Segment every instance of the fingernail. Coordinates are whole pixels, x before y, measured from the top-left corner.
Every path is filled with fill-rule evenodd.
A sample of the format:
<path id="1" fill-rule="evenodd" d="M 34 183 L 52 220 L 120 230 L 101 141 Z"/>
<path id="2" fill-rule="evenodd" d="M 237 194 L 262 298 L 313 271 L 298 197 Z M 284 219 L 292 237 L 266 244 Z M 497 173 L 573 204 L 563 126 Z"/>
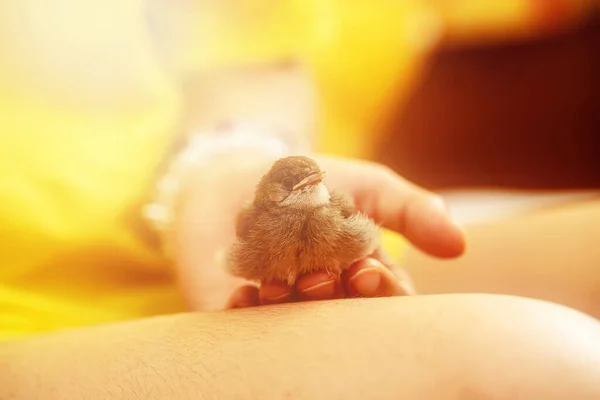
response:
<path id="1" fill-rule="evenodd" d="M 285 299 L 291 298 L 293 289 L 282 284 L 277 284 L 273 285 L 266 285 L 262 287 L 259 292 L 259 296 L 263 301 L 274 302 L 280 302 Z"/>
<path id="2" fill-rule="evenodd" d="M 265 300 L 270 301 L 280 301 L 289 297 L 291 297 L 291 293 L 287 292 L 278 295 L 267 297 L 265 297 Z"/>
<path id="3" fill-rule="evenodd" d="M 325 281 L 309 287 L 305 288 L 300 291 L 304 297 L 313 298 L 325 298 L 329 297 L 333 295 L 335 290 L 335 280 L 331 280 L 329 281 Z"/>
<path id="4" fill-rule="evenodd" d="M 442 196 L 437 196 L 437 195 L 432 197 L 431 201 L 431 205 L 440 212 L 448 214 L 449 210 L 445 201 Z"/>
<path id="5" fill-rule="evenodd" d="M 349 279 L 355 290 L 361 294 L 367 296 L 375 294 L 379 288 L 381 283 L 381 273 L 377 268 L 373 267 L 368 267 L 360 270 Z"/>
<path id="6" fill-rule="evenodd" d="M 453 224 L 458 226 L 446 202 L 443 197 L 437 195 L 432 198 L 431 203 L 431 204 L 434 209 L 448 217 Z"/>

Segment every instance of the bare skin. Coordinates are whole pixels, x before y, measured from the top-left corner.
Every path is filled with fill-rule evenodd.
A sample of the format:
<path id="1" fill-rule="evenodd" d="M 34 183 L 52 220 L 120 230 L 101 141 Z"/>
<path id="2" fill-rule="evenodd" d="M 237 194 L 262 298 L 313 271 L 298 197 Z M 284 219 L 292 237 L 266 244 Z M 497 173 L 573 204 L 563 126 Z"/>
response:
<path id="1" fill-rule="evenodd" d="M 281 399 L 392 399 L 409 398 L 446 399 L 600 399 L 600 346 L 600 323 L 576 312 L 556 305 L 511 297 L 479 295 L 426 296 L 299 303 L 202 314 L 183 314 L 121 324 L 70 331 L 0 345 L 0 398 L 7 399 L 156 399 L 192 398 Z"/>
<path id="2" fill-rule="evenodd" d="M 600 235 L 600 199 L 550 208 L 496 222 L 470 226 L 465 229 L 470 250 L 460 258 L 442 261 L 431 257 L 415 249 L 410 249 L 403 263 L 423 293 L 455 293 L 459 292 L 498 293 L 536 298 L 559 303 L 578 309 L 600 319 L 600 247 L 597 242 Z"/>

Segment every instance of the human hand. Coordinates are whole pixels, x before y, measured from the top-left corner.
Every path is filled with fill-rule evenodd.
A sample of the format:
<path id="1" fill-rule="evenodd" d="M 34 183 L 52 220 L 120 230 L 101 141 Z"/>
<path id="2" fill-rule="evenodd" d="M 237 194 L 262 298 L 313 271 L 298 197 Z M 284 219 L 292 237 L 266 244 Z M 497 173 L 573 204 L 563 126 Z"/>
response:
<path id="1" fill-rule="evenodd" d="M 242 203 L 251 198 L 257 181 L 274 160 L 268 157 L 254 154 L 242 157 L 231 155 L 215 161 L 213 165 L 197 170 L 194 179 L 190 181 L 176 224 L 175 247 L 177 257 L 179 277 L 185 296 L 193 309 L 200 310 L 230 308 L 287 302 L 298 300 L 318 300 L 351 296 L 370 297 L 401 295 L 415 292 L 409 279 L 402 271 L 392 266 L 383 255 L 361 261 L 355 264 L 338 279 L 319 272 L 301 277 L 293 288 L 277 283 L 269 283 L 256 287 L 230 275 L 216 265 L 214 255 L 224 250 L 235 238 L 235 216 Z M 317 160 L 328 172 L 327 185 L 334 189 L 346 192 L 354 198 L 357 208 L 388 229 L 400 233 L 421 250 L 435 257 L 456 257 L 464 251 L 465 240 L 461 230 L 451 221 L 440 198 L 404 180 L 396 174 L 379 165 L 363 161 L 317 156 Z"/>

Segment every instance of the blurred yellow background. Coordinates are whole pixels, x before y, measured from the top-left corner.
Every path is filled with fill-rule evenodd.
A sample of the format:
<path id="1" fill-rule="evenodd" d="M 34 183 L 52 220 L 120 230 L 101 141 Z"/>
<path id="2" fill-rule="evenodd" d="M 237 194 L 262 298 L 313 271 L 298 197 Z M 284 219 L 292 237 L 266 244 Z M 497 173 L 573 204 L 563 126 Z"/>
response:
<path id="1" fill-rule="evenodd" d="M 425 1 L 259 0 L 166 1 L 2 0 L 0 4 L 0 171 L 0 244 L 0 335 L 7 337 L 46 330 L 139 317 L 178 310 L 183 306 L 172 285 L 162 257 L 138 238 L 127 217 L 145 196 L 180 121 L 186 100 L 180 88 L 181 77 L 225 66 L 292 57 L 305 62 L 314 76 L 319 97 L 318 151 L 368 158 L 378 141 L 380 118 L 390 104 L 400 105 L 415 87 L 430 55 L 440 44 L 459 45 L 502 40 L 517 40 L 570 26 L 581 18 L 592 5 L 591 1 L 541 1 L 507 0 L 498 2 L 434 0 Z M 388 248 L 398 248 L 398 237 L 387 236 Z"/>

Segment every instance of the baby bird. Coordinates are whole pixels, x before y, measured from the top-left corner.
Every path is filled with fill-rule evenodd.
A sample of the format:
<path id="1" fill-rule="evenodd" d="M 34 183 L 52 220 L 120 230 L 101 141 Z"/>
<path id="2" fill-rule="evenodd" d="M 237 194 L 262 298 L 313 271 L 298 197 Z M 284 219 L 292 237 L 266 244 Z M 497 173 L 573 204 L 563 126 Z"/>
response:
<path id="1" fill-rule="evenodd" d="M 228 270 L 232 275 L 256 282 L 283 282 L 293 286 L 300 275 L 323 270 L 336 276 L 355 262 L 365 258 L 380 249 L 379 228 L 371 219 L 357 211 L 352 200 L 346 195 L 330 191 L 324 183 L 325 173 L 313 159 L 303 156 L 291 156 L 277 160 L 268 172 L 259 180 L 253 201 L 241 210 L 237 217 L 236 226 L 237 241 L 230 248 L 228 256 Z"/>

